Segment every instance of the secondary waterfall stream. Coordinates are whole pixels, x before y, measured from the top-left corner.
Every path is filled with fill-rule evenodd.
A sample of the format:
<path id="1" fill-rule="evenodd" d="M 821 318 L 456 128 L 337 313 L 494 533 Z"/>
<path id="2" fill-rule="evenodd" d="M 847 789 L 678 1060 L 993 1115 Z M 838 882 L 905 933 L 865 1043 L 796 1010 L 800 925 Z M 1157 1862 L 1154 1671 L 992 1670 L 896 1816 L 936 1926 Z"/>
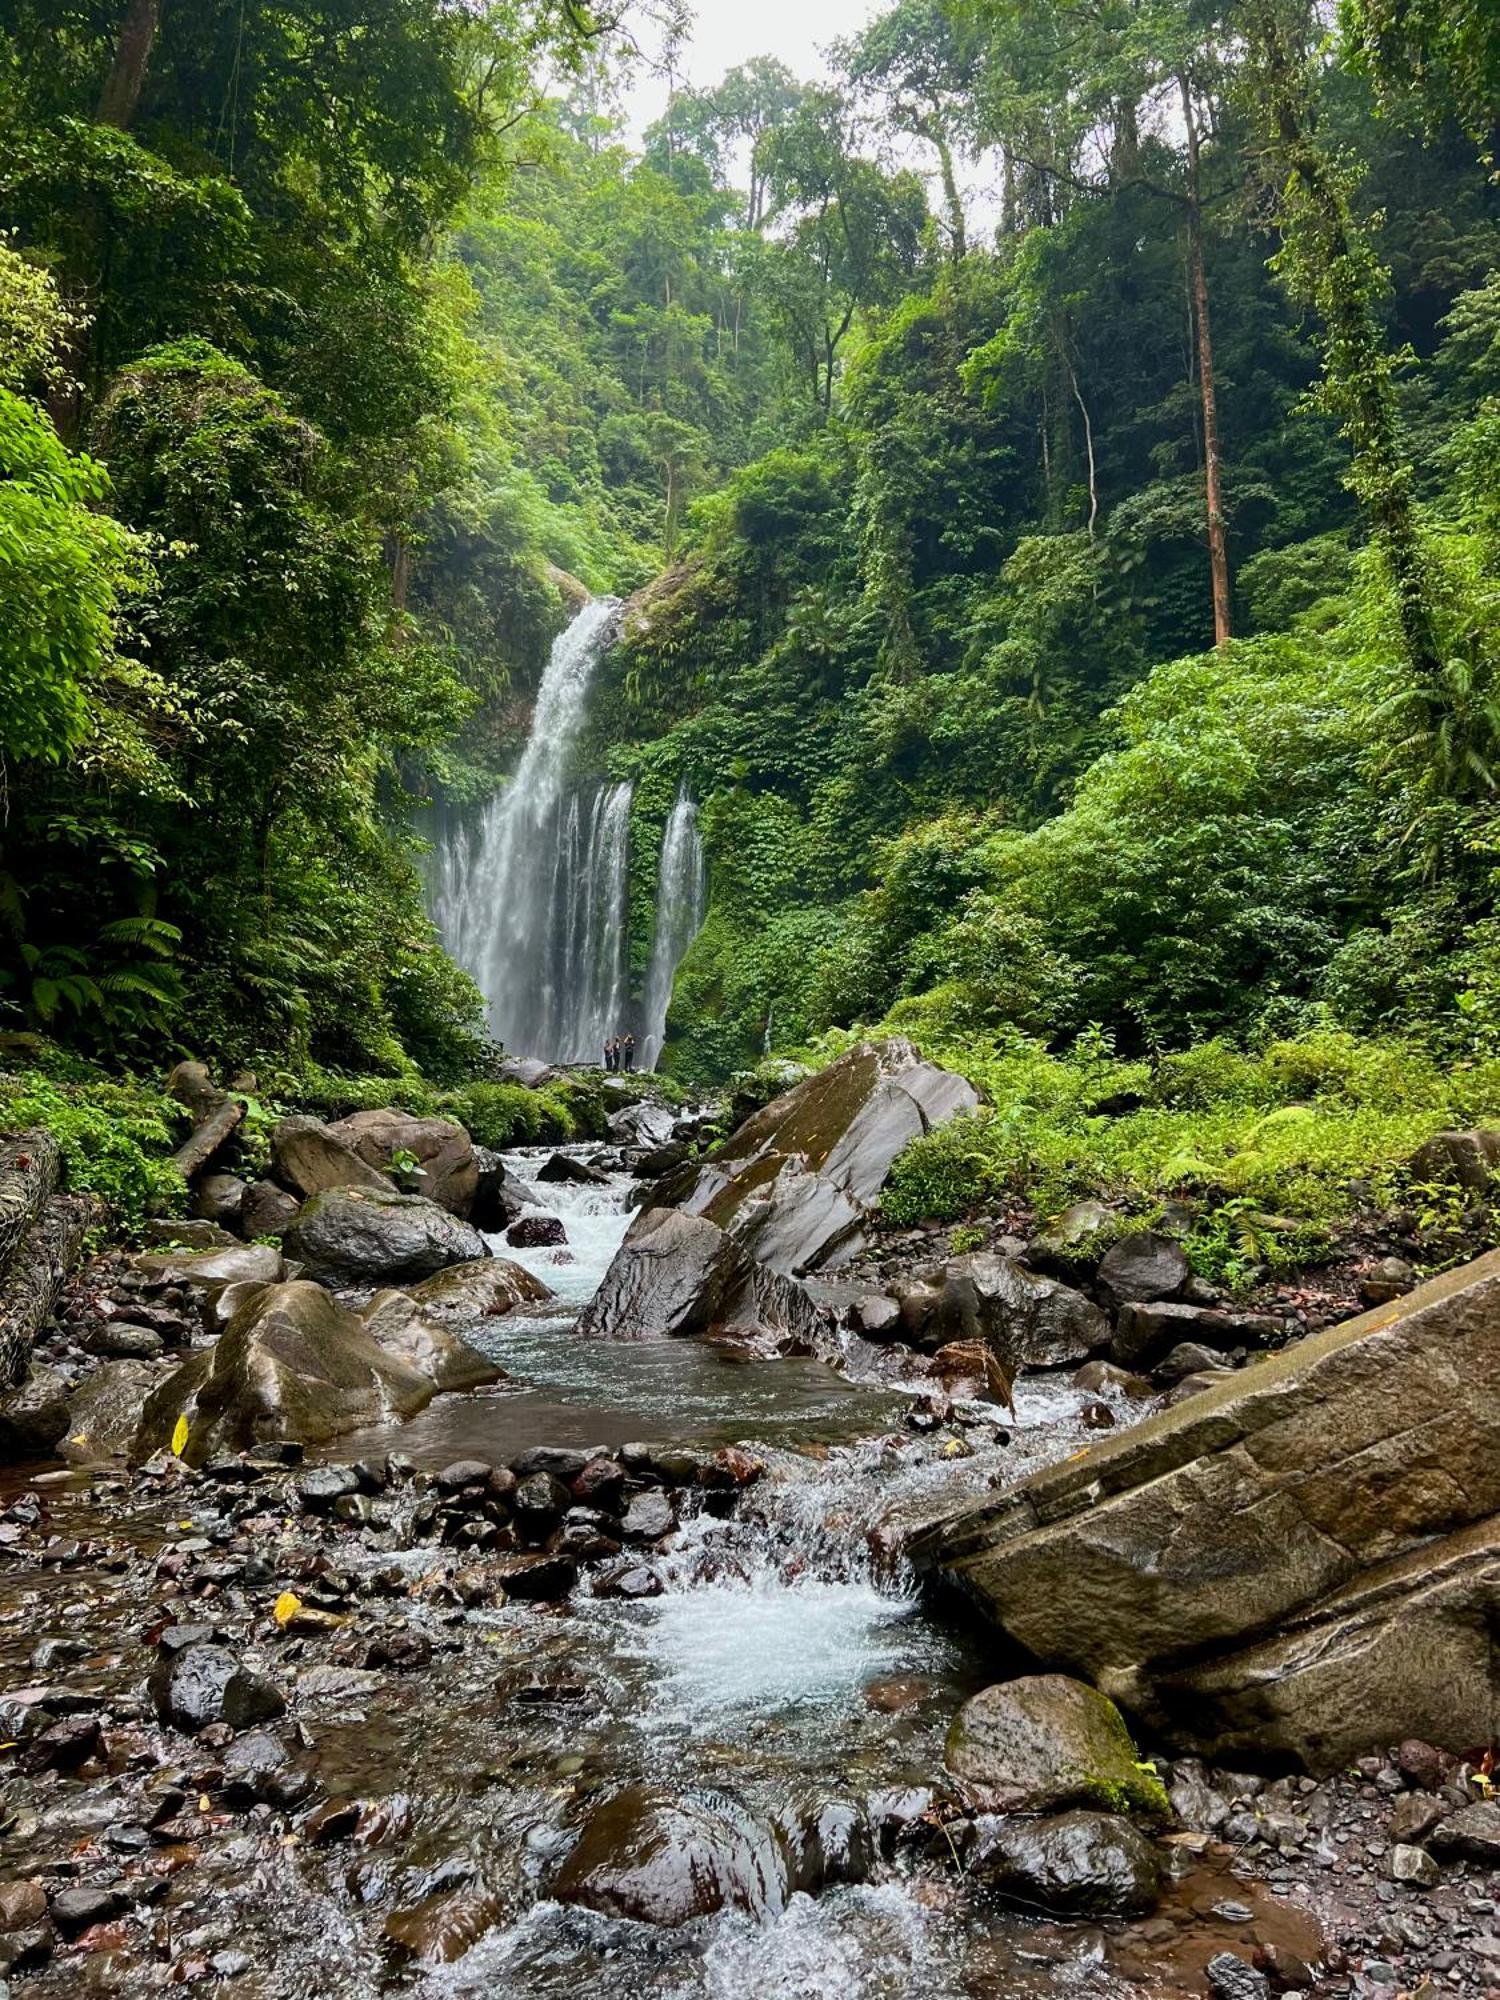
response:
<path id="1" fill-rule="evenodd" d="M 554 643 L 538 693 L 530 734 L 515 773 L 474 819 L 447 815 L 436 846 L 430 891 L 432 913 L 446 947 L 486 996 L 491 1031 L 509 1051 L 557 1062 L 597 1062 L 605 1039 L 629 1031 L 638 1034 L 641 1068 L 653 1068 L 660 1054 L 676 968 L 702 921 L 707 889 L 693 801 L 682 791 L 668 820 L 661 853 L 651 959 L 642 995 L 632 994 L 629 971 L 631 785 L 577 777 L 573 766 L 595 670 L 610 644 L 617 601 L 590 601 Z"/>

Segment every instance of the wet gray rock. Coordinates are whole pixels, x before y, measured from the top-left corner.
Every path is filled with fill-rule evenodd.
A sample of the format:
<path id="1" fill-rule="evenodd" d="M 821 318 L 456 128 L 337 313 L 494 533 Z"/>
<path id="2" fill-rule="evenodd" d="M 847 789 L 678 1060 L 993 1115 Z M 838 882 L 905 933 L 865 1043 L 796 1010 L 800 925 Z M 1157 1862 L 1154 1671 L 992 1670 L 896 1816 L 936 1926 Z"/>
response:
<path id="1" fill-rule="evenodd" d="M 544 1301 L 554 1296 L 544 1281 L 511 1259 L 488 1255 L 480 1260 L 453 1265 L 407 1288 L 426 1316 L 473 1318 L 501 1316 L 520 1305 Z"/>
<path id="2" fill-rule="evenodd" d="M 480 1233 L 425 1197 L 368 1187 L 340 1187 L 313 1196 L 303 1206 L 284 1237 L 288 1253 L 302 1262 L 310 1278 L 334 1285 L 391 1284 L 424 1279 L 446 1268 L 487 1257 L 487 1245 Z"/>
<path id="3" fill-rule="evenodd" d="M 123 1359 L 109 1363 L 86 1378 L 72 1399 L 65 1442 L 68 1457 L 86 1461 L 128 1455 L 133 1445 L 147 1400 L 163 1380 L 163 1369 L 149 1360 Z"/>
<path id="4" fill-rule="evenodd" d="M 944 1762 L 969 1804 L 984 1812 L 1048 1812 L 1065 1806 L 1086 1805 L 1113 1811 L 1139 1810 L 1166 1818 L 1171 1808 L 1158 1778 L 1141 1767 L 1123 1719 L 1112 1702 L 1084 1683 L 1058 1675 L 1041 1675 L 995 1684 L 971 1698 L 957 1713 L 947 1736 Z"/>
<path id="5" fill-rule="evenodd" d="M 298 1496 L 304 1510 L 331 1513 L 338 1499 L 359 1491 L 359 1480 L 353 1468 L 345 1466 L 316 1466 L 304 1473 L 297 1483 Z"/>
<path id="6" fill-rule="evenodd" d="M 1223 1367 L 1223 1357 L 1214 1350 L 1189 1342 L 1183 1342 L 1171 1350 L 1156 1366 L 1154 1373 L 1159 1382 L 1179 1383 L 1191 1376 L 1206 1372 L 1214 1372 Z"/>
<path id="7" fill-rule="evenodd" d="M 521 1215 L 506 1231 L 506 1240 L 512 1247 L 526 1249 L 548 1247 L 565 1244 L 568 1240 L 564 1225 L 559 1217 L 541 1212 L 533 1212 Z"/>
<path id="8" fill-rule="evenodd" d="M 727 1908 L 758 1918 L 778 1914 L 786 1898 L 785 1864 L 776 1839 L 721 1793 L 674 1795 L 647 1785 L 630 1785 L 593 1810 L 551 1889 L 556 1900 L 656 1926 L 674 1927 Z"/>
<path id="9" fill-rule="evenodd" d="M 1481 1195 L 1489 1190 L 1500 1162 L 1500 1130 L 1482 1128 L 1466 1131 L 1449 1131 L 1438 1133 L 1422 1145 L 1410 1160 L 1409 1171 L 1414 1181 L 1453 1184 Z"/>
<path id="10" fill-rule="evenodd" d="M 535 1178 L 539 1184 L 567 1184 L 602 1187 L 608 1185 L 608 1175 L 598 1168 L 570 1154 L 557 1151 L 537 1171 Z"/>
<path id="11" fill-rule="evenodd" d="M 1137 1400 L 1149 1398 L 1152 1393 L 1151 1385 L 1142 1377 L 1107 1361 L 1097 1359 L 1085 1363 L 1071 1378 L 1074 1388 L 1093 1394 L 1106 1393 L 1121 1395 Z"/>
<path id="12" fill-rule="evenodd" d="M 246 1667 L 224 1646 L 207 1644 L 192 1646 L 161 1661 L 150 1679 L 150 1695 L 160 1719 L 187 1734 L 194 1734 L 220 1721 L 237 1731 L 274 1719 L 285 1713 L 285 1698 L 271 1681 Z"/>
<path id="13" fill-rule="evenodd" d="M 1414 1267 L 1401 1258 L 1389 1256 L 1377 1260 L 1359 1279 L 1358 1290 L 1361 1303 L 1370 1307 L 1386 1303 L 1411 1291 L 1420 1280 Z"/>
<path id="14" fill-rule="evenodd" d="M 1221 1952 L 1210 1958 L 1206 1967 L 1208 1990 L 1215 2000 L 1270 2000 L 1272 1988 L 1268 1977 L 1236 1953 Z"/>
<path id="15" fill-rule="evenodd" d="M 632 1497 L 623 1516 L 623 1530 L 629 1540 L 652 1542 L 671 1532 L 675 1524 L 675 1514 L 670 1498 L 662 1491 L 646 1491 Z"/>
<path id="16" fill-rule="evenodd" d="M 238 1175 L 215 1171 L 204 1175 L 197 1182 L 194 1191 L 195 1213 L 227 1230 L 236 1232 L 240 1229 L 247 1184 Z"/>
<path id="17" fill-rule="evenodd" d="M 321 1444 L 350 1429 L 416 1413 L 430 1401 L 437 1387 L 432 1378 L 391 1355 L 370 1333 L 359 1318 L 313 1282 L 299 1280 L 254 1291 L 214 1347 L 194 1354 L 147 1400 L 133 1450 L 138 1459 L 166 1446 L 180 1417 L 188 1419 L 189 1433 L 181 1455 L 192 1465 L 275 1438 Z"/>
<path id="18" fill-rule="evenodd" d="M 1110 1814 L 1077 1811 L 1035 1820 L 1008 1819 L 991 1822 L 974 1855 L 974 1873 L 1004 1894 L 1064 1916 L 1136 1915 L 1151 1909 L 1160 1897 L 1162 1866 L 1155 1846 L 1130 1821 Z"/>
<path id="19" fill-rule="evenodd" d="M 1393 1846 L 1387 1859 L 1391 1879 L 1406 1886 L 1427 1889 L 1436 1887 L 1442 1881 L 1442 1871 L 1431 1855 L 1423 1847 L 1398 1843 Z"/>
<path id="20" fill-rule="evenodd" d="M 1179 1293 L 1191 1274 L 1188 1261 L 1179 1244 L 1152 1231 L 1139 1231 L 1118 1239 L 1102 1257 L 1098 1272 L 1100 1282 L 1116 1304 L 1165 1301 Z"/>
<path id="21" fill-rule="evenodd" d="M 241 1209 L 240 1228 L 247 1239 L 283 1236 L 300 1210 L 301 1203 L 297 1197 L 270 1180 L 259 1180 L 247 1186 Z"/>
<path id="22" fill-rule="evenodd" d="M 203 1251 L 185 1250 L 156 1250 L 143 1252 L 132 1260 L 132 1268 L 158 1285 L 185 1285 L 210 1297 L 232 1284 L 243 1282 L 262 1284 L 279 1282 L 285 1273 L 282 1257 L 274 1247 L 261 1244 L 245 1244 Z"/>
<path id="23" fill-rule="evenodd" d="M 20 1387 L 0 1393 L 0 1464 L 21 1463 L 50 1456 L 69 1429 L 70 1380 L 61 1370 L 35 1366 Z"/>
<path id="24" fill-rule="evenodd" d="M 742 1241 L 759 1262 L 784 1275 L 816 1270 L 856 1251 L 867 1235 L 870 1213 L 900 1152 L 915 1138 L 978 1106 L 977 1095 L 964 1079 L 922 1061 L 909 1041 L 896 1038 L 858 1045 L 829 1067 L 799 1083 L 746 1120 L 698 1175 L 679 1205 L 689 1214 L 702 1215 Z"/>
<path id="25" fill-rule="evenodd" d="M 1474 1861 L 1487 1868 L 1500 1868 L 1500 1801 L 1489 1800 L 1466 1807 L 1447 1818 L 1432 1832 L 1428 1843 L 1434 1852 L 1442 1856 Z"/>
<path id="26" fill-rule="evenodd" d="M 810 1297 L 798 1283 L 754 1264 L 737 1240 L 706 1218 L 671 1209 L 651 1209 L 639 1216 L 579 1323 L 579 1334 L 594 1339 L 636 1340 L 688 1336 L 723 1330 L 765 1335 L 778 1344 L 811 1343 L 817 1332 L 817 1311 Z"/>
<path id="27" fill-rule="evenodd" d="M 1146 1368 L 1177 1345 L 1194 1344 L 1209 1352 L 1211 1363 L 1237 1347 L 1262 1347 L 1275 1341 L 1283 1332 L 1282 1323 L 1273 1316 L 1239 1312 L 1172 1301 L 1126 1304 L 1120 1308 L 1110 1353 L 1119 1364 L 1128 1368 Z"/>
<path id="28" fill-rule="evenodd" d="M 500 1154 L 484 1148 L 474 1147 L 477 1175 L 476 1187 L 468 1218 L 475 1227 L 487 1234 L 500 1234 L 523 1213 L 540 1205 L 534 1191 L 509 1173 Z"/>
<path id="29" fill-rule="evenodd" d="M 1109 1321 L 1100 1308 L 1082 1294 L 1055 1279 L 1032 1273 L 1010 1258 L 990 1253 L 975 1253 L 950 1260 L 934 1280 L 902 1295 L 902 1324 L 907 1335 L 929 1349 L 961 1342 L 982 1341 L 1012 1375 L 1024 1367 L 1054 1367 L 1077 1363 L 1107 1346 L 1112 1336 Z"/>
<path id="30" fill-rule="evenodd" d="M 67 1935 L 74 1935 L 98 1924 L 108 1922 L 121 1914 L 127 1906 L 124 1897 L 112 1887 L 89 1885 L 78 1885 L 58 1890 L 51 1896 L 49 1911 L 53 1922 Z"/>

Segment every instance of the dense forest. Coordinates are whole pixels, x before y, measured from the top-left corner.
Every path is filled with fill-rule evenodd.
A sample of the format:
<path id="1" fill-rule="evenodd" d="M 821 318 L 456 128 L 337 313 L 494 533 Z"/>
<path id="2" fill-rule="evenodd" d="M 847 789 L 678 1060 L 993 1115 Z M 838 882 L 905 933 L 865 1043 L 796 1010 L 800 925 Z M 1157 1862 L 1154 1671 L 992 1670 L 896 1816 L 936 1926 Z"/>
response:
<path id="1" fill-rule="evenodd" d="M 1500 26 L 1487 14 L 1392 0 L 1250 0 L 897 0 L 810 85 L 769 55 L 671 101 L 637 145 L 618 105 L 636 25 L 560 0 L 295 0 L 274 10 L 216 0 L 0 0 L 0 1022 L 36 1077 L 109 1079 L 191 1052 L 287 1097 L 463 1089 L 493 1071 L 479 994 L 440 949 L 421 897 L 427 805 L 480 799 L 514 762 L 546 651 L 583 588 L 628 599 L 581 756 L 634 786 L 641 957 L 659 830 L 682 783 L 700 801 L 710 913 L 678 977 L 666 1065 L 699 1084 L 887 1022 L 971 1073 L 1001 1109 L 985 1129 L 917 1148 L 896 1202 L 957 1215 L 1025 1150 L 1064 1194 L 1091 1175 L 1225 1190 L 1316 1213 L 1316 1178 L 1373 1169 L 1414 1130 L 1500 1102 L 1500 924 L 1495 915 L 1500 449 Z"/>

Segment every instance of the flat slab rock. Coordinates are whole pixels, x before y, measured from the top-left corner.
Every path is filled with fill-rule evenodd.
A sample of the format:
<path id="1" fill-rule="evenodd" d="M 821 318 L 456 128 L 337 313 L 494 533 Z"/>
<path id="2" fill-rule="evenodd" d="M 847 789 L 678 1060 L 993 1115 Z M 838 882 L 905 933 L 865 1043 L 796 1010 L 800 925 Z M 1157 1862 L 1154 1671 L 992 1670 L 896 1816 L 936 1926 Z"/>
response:
<path id="1" fill-rule="evenodd" d="M 922 1060 L 910 1042 L 896 1038 L 858 1045 L 826 1069 L 800 1083 L 744 1121 L 678 1205 L 691 1214 L 701 1214 L 746 1243 L 758 1261 L 781 1273 L 799 1273 L 824 1266 L 839 1253 L 851 1253 L 863 1238 L 868 1211 L 884 1187 L 896 1158 L 911 1141 L 978 1106 L 978 1095 L 963 1078 Z"/>
<path id="2" fill-rule="evenodd" d="M 946 1573 L 1004 1633 L 1039 1661 L 1084 1677 L 1182 1744 L 1211 1755 L 1249 1741 L 1327 1771 L 1372 1746 L 1415 1734 L 1457 1752 L 1493 1738 L 1498 1724 L 1487 1634 L 1500 1593 L 1500 1402 L 1486 1387 L 1500 1378 L 1500 1251 L 1212 1385 L 1187 1402 L 926 1530 L 912 1550 L 920 1565 Z"/>

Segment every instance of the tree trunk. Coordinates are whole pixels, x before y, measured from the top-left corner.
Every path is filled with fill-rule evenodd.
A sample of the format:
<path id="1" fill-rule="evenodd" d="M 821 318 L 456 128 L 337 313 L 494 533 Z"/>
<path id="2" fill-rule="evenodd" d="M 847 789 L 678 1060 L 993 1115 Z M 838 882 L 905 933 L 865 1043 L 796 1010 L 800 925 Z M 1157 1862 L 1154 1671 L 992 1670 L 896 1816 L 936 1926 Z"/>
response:
<path id="1" fill-rule="evenodd" d="M 159 21 L 162 0 L 128 0 L 125 16 L 117 41 L 112 66 L 103 88 L 95 115 L 97 123 L 125 130 L 130 126 L 141 94 Z"/>
<path id="2" fill-rule="evenodd" d="M 934 119 L 929 129 L 929 136 L 938 154 L 945 199 L 949 217 L 951 255 L 954 262 L 961 262 L 966 254 L 966 224 L 962 201 L 956 178 L 951 148 Z"/>
<path id="3" fill-rule="evenodd" d="M 1072 392 L 1082 415 L 1086 452 L 1090 506 L 1087 528 L 1091 543 L 1095 539 L 1099 502 L 1096 459 L 1090 412 L 1081 391 L 1071 359 L 1064 348 L 1064 362 Z"/>
<path id="4" fill-rule="evenodd" d="M 1303 266 L 1302 287 L 1315 303 L 1325 324 L 1324 381 L 1331 405 L 1339 411 L 1351 452 L 1354 489 L 1369 517 L 1372 539 L 1391 579 L 1406 655 L 1420 679 L 1439 682 L 1442 666 L 1427 555 L 1412 498 L 1412 468 L 1400 450 L 1390 358 L 1371 295 L 1377 268 L 1368 250 L 1359 242 L 1343 187 L 1308 128 L 1303 86 L 1273 0 L 1258 0 L 1246 38 L 1259 71 L 1275 169 L 1292 207 L 1284 228 L 1289 255 Z"/>
<path id="5" fill-rule="evenodd" d="M 1188 210 L 1189 256 L 1197 346 L 1205 470 L 1207 521 L 1216 648 L 1222 649 L 1232 636 L 1232 598 L 1222 486 L 1222 469 L 1212 337 L 1204 251 L 1200 180 L 1199 137 L 1189 83 L 1185 76 L 1179 80 L 1186 128 L 1189 177 Z"/>
<path id="6" fill-rule="evenodd" d="M 105 1220 L 104 1205 L 94 1196 L 59 1196 L 47 1202 L 15 1250 L 0 1280 L 0 1383 L 9 1386 L 25 1379 L 34 1342 L 52 1316 L 64 1286 L 81 1260 L 87 1233 Z"/>

